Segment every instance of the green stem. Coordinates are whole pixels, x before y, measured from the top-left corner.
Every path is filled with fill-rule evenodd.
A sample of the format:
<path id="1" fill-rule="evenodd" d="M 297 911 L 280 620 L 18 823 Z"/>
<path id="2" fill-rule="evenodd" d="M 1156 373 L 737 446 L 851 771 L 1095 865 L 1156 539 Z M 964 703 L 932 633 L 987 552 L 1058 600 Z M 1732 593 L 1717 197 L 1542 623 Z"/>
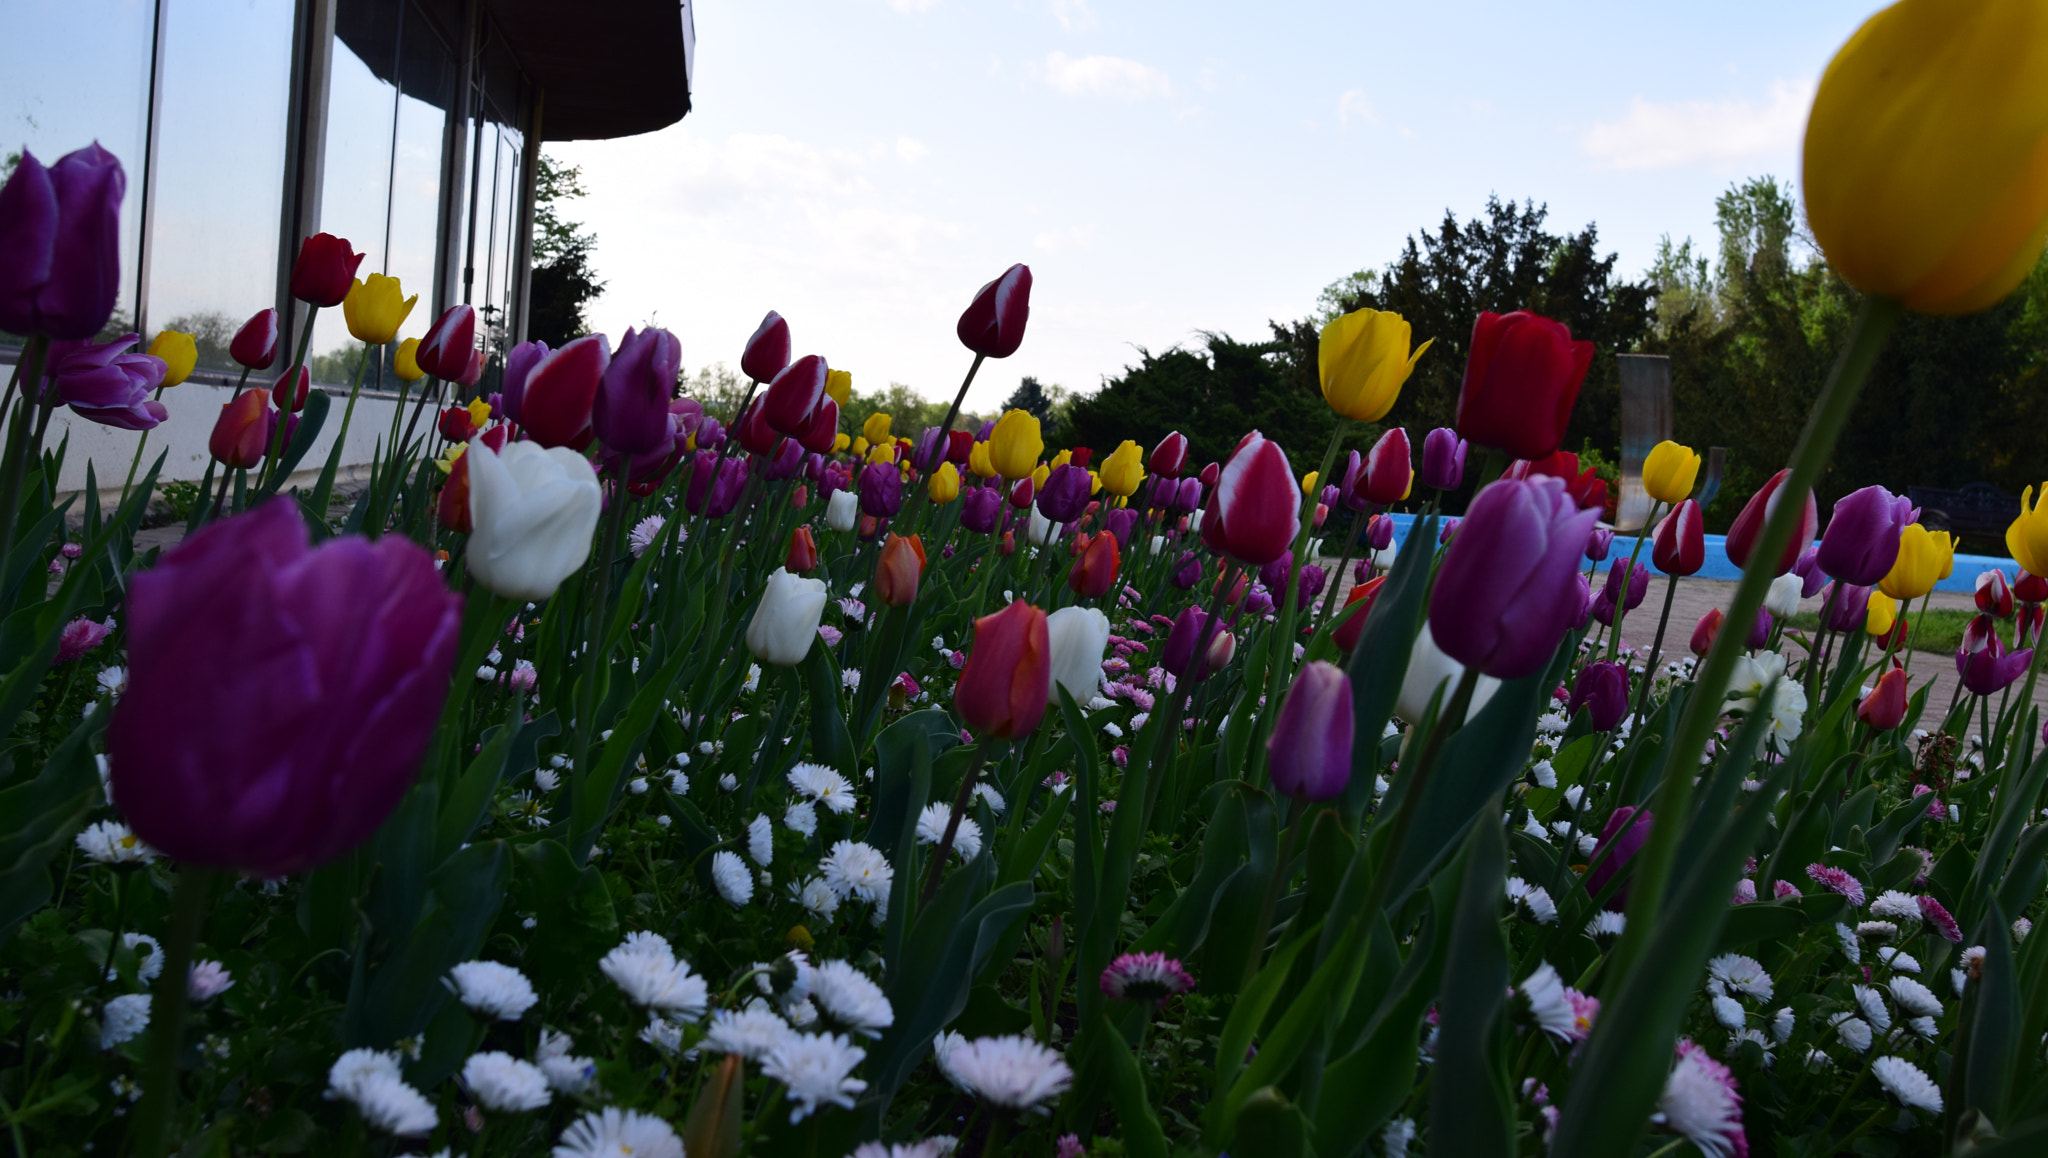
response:
<path id="1" fill-rule="evenodd" d="M 42 393 L 43 368 L 49 340 L 44 334 L 31 335 L 16 369 L 21 385 L 21 401 L 9 426 L 4 462 L 0 462 L 0 575 L 5 575 L 13 541 L 21 485 L 27 461 L 31 454 L 37 452 L 30 442 L 30 418 Z"/>
<path id="2" fill-rule="evenodd" d="M 1667 589 L 1652 647 L 1649 652 L 1637 698 L 1636 711 L 1636 724 L 1640 725 L 1645 716 L 1657 665 L 1661 655 L 1661 647 L 1666 631 L 1673 604 L 1678 578 L 1676 574 L 1668 576 Z"/>
<path id="3" fill-rule="evenodd" d="M 148 1049 L 144 1070 L 144 1095 L 132 1128 L 133 1153 L 141 1158 L 156 1158 L 166 1152 L 166 1134 L 176 1103 L 177 1062 L 188 1003 L 188 984 L 194 945 L 218 870 L 188 865 L 180 869 L 173 895 L 173 912 L 164 948 L 165 962 L 152 994 Z"/>
<path id="4" fill-rule="evenodd" d="M 1611 663 L 1618 653 L 1623 620 L 1628 609 L 1628 595 L 1642 547 L 1648 534 L 1640 532 L 1635 536 L 1627 565 L 1623 573 L 1623 582 L 1618 591 L 1615 607 L 1613 629 L 1609 640 L 1608 659 Z M 1646 528 L 1654 523 L 1663 504 L 1654 501 Z M 1667 596 L 1667 612 L 1670 601 Z"/>
<path id="5" fill-rule="evenodd" d="M 138 440 L 123 486 L 120 504 L 125 505 L 129 494 L 151 431 L 145 428 Z M 153 396 L 153 400 L 160 400 L 166 387 L 160 385 Z"/>

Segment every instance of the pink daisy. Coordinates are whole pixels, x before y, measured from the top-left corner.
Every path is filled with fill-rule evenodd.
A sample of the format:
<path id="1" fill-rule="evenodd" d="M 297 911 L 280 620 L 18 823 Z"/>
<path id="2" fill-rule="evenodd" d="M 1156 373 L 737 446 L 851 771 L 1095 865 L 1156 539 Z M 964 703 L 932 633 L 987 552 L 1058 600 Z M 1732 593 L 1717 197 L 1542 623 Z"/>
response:
<path id="1" fill-rule="evenodd" d="M 1959 925 L 1951 914 L 1932 896 L 1920 895 L 1915 898 L 1923 920 L 1944 939 L 1952 943 L 1960 943 L 1963 939 Z"/>
<path id="2" fill-rule="evenodd" d="M 1807 865 L 1806 874 L 1816 883 L 1836 893 L 1849 898 L 1853 907 L 1861 908 L 1865 903 L 1867 895 L 1861 882 L 1845 871 L 1819 863 Z"/>
<path id="3" fill-rule="evenodd" d="M 1161 952 L 1120 955 L 1105 969 L 1100 978 L 1100 986 L 1103 993 L 1115 1000 L 1156 1001 L 1163 1005 L 1168 998 L 1190 991 L 1195 983 L 1179 960 L 1167 957 Z"/>
<path id="4" fill-rule="evenodd" d="M 1680 1038 L 1676 1047 L 1677 1059 L 1660 1099 L 1654 1120 L 1690 1141 L 1708 1158 L 1747 1158 L 1748 1148 L 1742 1124 L 1742 1099 L 1730 1070 L 1689 1039 Z"/>

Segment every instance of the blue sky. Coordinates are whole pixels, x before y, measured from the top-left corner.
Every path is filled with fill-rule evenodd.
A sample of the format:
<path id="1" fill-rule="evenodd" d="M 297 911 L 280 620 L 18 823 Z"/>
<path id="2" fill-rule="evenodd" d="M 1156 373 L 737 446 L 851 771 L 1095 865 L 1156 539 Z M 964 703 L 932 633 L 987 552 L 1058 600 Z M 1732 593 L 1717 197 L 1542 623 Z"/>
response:
<path id="1" fill-rule="evenodd" d="M 790 319 L 798 353 L 820 353 L 866 388 L 901 380 L 931 398 L 950 395 L 969 361 L 951 330 L 973 290 L 1015 260 L 1031 265 L 1036 279 L 1029 335 L 1016 356 L 985 367 L 968 404 L 990 409 L 1026 374 L 1087 391 L 1148 349 L 1198 340 L 1197 330 L 1263 335 L 1266 320 L 1306 316 L 1323 286 L 1355 269 L 1385 265 L 1408 235 L 1452 211 L 1469 216 L 1492 194 L 1547 203 L 1558 231 L 1594 222 L 1631 277 L 1648 265 L 1660 235 L 1712 237 L 1712 199 L 1734 181 L 1765 172 L 1796 181 L 1799 138 L 1815 81 L 1834 50 L 1875 6 L 1866 0 L 1687 3 L 1171 3 L 1149 0 L 712 0 L 697 11 L 696 109 L 680 124 L 640 138 L 550 146 L 551 155 L 583 165 L 591 196 L 571 210 L 598 233 L 597 268 L 609 284 L 592 317 L 608 333 L 651 319 L 679 333 L 687 368 L 737 359 L 742 341 L 769 307 Z"/>

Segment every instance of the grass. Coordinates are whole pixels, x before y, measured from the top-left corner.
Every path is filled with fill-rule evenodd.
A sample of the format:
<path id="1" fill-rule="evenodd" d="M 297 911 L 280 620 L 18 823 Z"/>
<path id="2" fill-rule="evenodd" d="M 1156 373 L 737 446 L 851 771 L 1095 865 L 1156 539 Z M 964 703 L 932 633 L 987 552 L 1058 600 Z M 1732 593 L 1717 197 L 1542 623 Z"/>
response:
<path id="1" fill-rule="evenodd" d="M 1953 653 L 1960 647 L 1966 625 L 1978 613 L 1973 609 L 1929 608 L 1921 620 L 1919 611 L 1913 612 L 1914 625 L 1908 636 L 1909 643 L 1915 650 L 1932 652 Z M 1789 620 L 1787 626 L 1811 634 L 1819 628 L 1818 612 L 1800 612 Z M 2013 644 L 2014 619 L 1995 621 L 2000 639 L 2009 647 Z"/>

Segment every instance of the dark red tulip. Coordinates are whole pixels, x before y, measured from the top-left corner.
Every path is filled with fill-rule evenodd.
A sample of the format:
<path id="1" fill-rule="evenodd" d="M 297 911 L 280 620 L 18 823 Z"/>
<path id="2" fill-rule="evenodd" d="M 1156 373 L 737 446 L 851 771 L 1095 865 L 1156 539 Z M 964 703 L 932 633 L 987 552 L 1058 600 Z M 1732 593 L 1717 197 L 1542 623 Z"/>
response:
<path id="1" fill-rule="evenodd" d="M 1098 598 L 1105 594 L 1114 586 L 1119 572 L 1120 556 L 1119 544 L 1116 535 L 1105 532 L 1090 537 L 1086 546 L 1069 572 L 1068 581 L 1072 590 L 1083 598 Z"/>
<path id="2" fill-rule="evenodd" d="M 1021 346 L 1026 327 L 1032 278 L 1028 267 L 1017 263 L 980 289 L 957 323 L 956 332 L 959 339 L 967 348 L 985 357 L 1006 358 Z"/>
<path id="3" fill-rule="evenodd" d="M 791 354 L 791 339 L 787 322 L 776 312 L 771 309 L 747 341 L 741 359 L 742 372 L 755 382 L 769 382 L 788 365 Z"/>
<path id="4" fill-rule="evenodd" d="M 1903 722 L 1908 706 L 1908 677 L 1904 671 L 1895 666 L 1880 677 L 1872 692 L 1859 703 L 1856 712 L 1859 719 L 1875 731 L 1882 732 L 1896 728 Z"/>
<path id="5" fill-rule="evenodd" d="M 808 525 L 800 525 L 794 530 L 784 563 L 785 569 L 796 574 L 807 573 L 819 564 L 819 550 L 811 529 Z"/>
<path id="6" fill-rule="evenodd" d="M 290 279 L 290 292 L 294 298 L 322 307 L 339 306 L 347 296 L 364 255 L 353 251 L 349 241 L 323 232 L 305 238 Z"/>
<path id="7" fill-rule="evenodd" d="M 1739 567 L 1746 567 L 1755 545 L 1761 535 L 1769 513 L 1775 506 L 1777 494 L 1791 472 L 1786 468 L 1773 475 L 1751 498 L 1730 526 L 1725 543 L 1727 557 Z M 1782 575 L 1791 570 L 1813 538 L 1818 525 L 1817 504 L 1810 489 L 1805 495 L 1802 515 L 1773 575 Z"/>
<path id="8" fill-rule="evenodd" d="M 1288 550 L 1299 529 L 1299 502 L 1295 480 L 1283 448 L 1254 431 L 1241 440 L 1222 472 L 1203 515 L 1201 534 L 1209 547 L 1254 567 L 1266 564 Z"/>
<path id="9" fill-rule="evenodd" d="M 470 455 L 466 452 L 456 457 L 444 482 L 437 501 L 436 518 L 442 526 L 461 534 L 469 534 L 473 528 L 470 500 L 469 471 Z"/>
<path id="10" fill-rule="evenodd" d="M 594 333 L 543 355 L 528 371 L 519 410 L 519 420 L 531 438 L 545 447 L 587 445 L 591 435 L 592 410 L 604 373 L 612 359 L 607 337 Z"/>
<path id="11" fill-rule="evenodd" d="M 415 363 L 426 373 L 448 381 L 460 381 L 468 372 L 475 353 L 476 310 L 469 304 L 459 304 L 449 308 L 431 327 L 415 351 Z"/>
<path id="12" fill-rule="evenodd" d="M 1163 437 L 1152 451 L 1148 461 L 1149 468 L 1153 474 L 1168 479 L 1178 478 L 1188 458 L 1189 443 L 1186 437 L 1176 430 Z"/>
<path id="13" fill-rule="evenodd" d="M 282 376 L 272 385 L 270 393 L 272 403 L 280 409 L 296 413 L 303 410 L 310 393 L 310 376 L 307 367 L 302 365 Z"/>
<path id="14" fill-rule="evenodd" d="M 973 432 L 956 430 L 947 432 L 945 461 L 954 464 L 957 468 L 969 465 L 975 440 Z"/>
<path id="15" fill-rule="evenodd" d="M 1695 575 L 1704 564 L 1703 518 L 1698 504 L 1688 497 L 1660 522 L 1655 532 L 1652 560 L 1657 569 L 1665 574 L 1683 577 Z"/>
<path id="16" fill-rule="evenodd" d="M 1573 340 L 1566 325 L 1522 310 L 1503 315 L 1483 311 L 1476 319 L 1456 415 L 1457 431 L 1471 441 L 1522 459 L 1540 459 L 1557 451 L 1594 352 L 1591 342 Z"/>
<path id="17" fill-rule="evenodd" d="M 1202 469 L 1198 476 L 1202 488 L 1212 488 L 1216 486 L 1221 476 L 1222 467 L 1219 463 L 1211 462 Z"/>
<path id="18" fill-rule="evenodd" d="M 450 443 L 466 443 L 476 430 L 469 409 L 465 406 L 452 406 L 442 410 L 438 418 L 437 429 L 443 439 Z"/>
<path id="19" fill-rule="evenodd" d="M 235 362 L 251 370 L 268 370 L 275 362 L 279 340 L 279 317 L 275 308 L 266 308 L 252 316 L 240 329 L 231 341 L 229 353 Z"/>
<path id="20" fill-rule="evenodd" d="M 763 420 L 776 431 L 793 437 L 801 435 L 807 428 L 821 400 L 826 397 L 824 390 L 828 369 L 825 359 L 817 355 L 808 355 L 791 363 L 774 376 L 763 396 L 761 410 Z"/>
<path id="21" fill-rule="evenodd" d="M 839 410 L 837 402 L 829 396 L 821 398 L 797 439 L 805 450 L 820 455 L 831 452 L 839 433 Z"/>
<path id="22" fill-rule="evenodd" d="M 743 448 L 752 454 L 765 455 L 772 451 L 778 439 L 775 429 L 766 422 L 762 414 L 762 400 L 757 399 L 746 408 L 735 423 L 733 432 Z"/>
<path id="23" fill-rule="evenodd" d="M 2013 594 L 2016 601 L 2022 604 L 2039 604 L 2048 603 L 2048 579 L 2032 575 L 2022 569 L 2017 572 L 2017 578 L 2013 585 Z"/>

